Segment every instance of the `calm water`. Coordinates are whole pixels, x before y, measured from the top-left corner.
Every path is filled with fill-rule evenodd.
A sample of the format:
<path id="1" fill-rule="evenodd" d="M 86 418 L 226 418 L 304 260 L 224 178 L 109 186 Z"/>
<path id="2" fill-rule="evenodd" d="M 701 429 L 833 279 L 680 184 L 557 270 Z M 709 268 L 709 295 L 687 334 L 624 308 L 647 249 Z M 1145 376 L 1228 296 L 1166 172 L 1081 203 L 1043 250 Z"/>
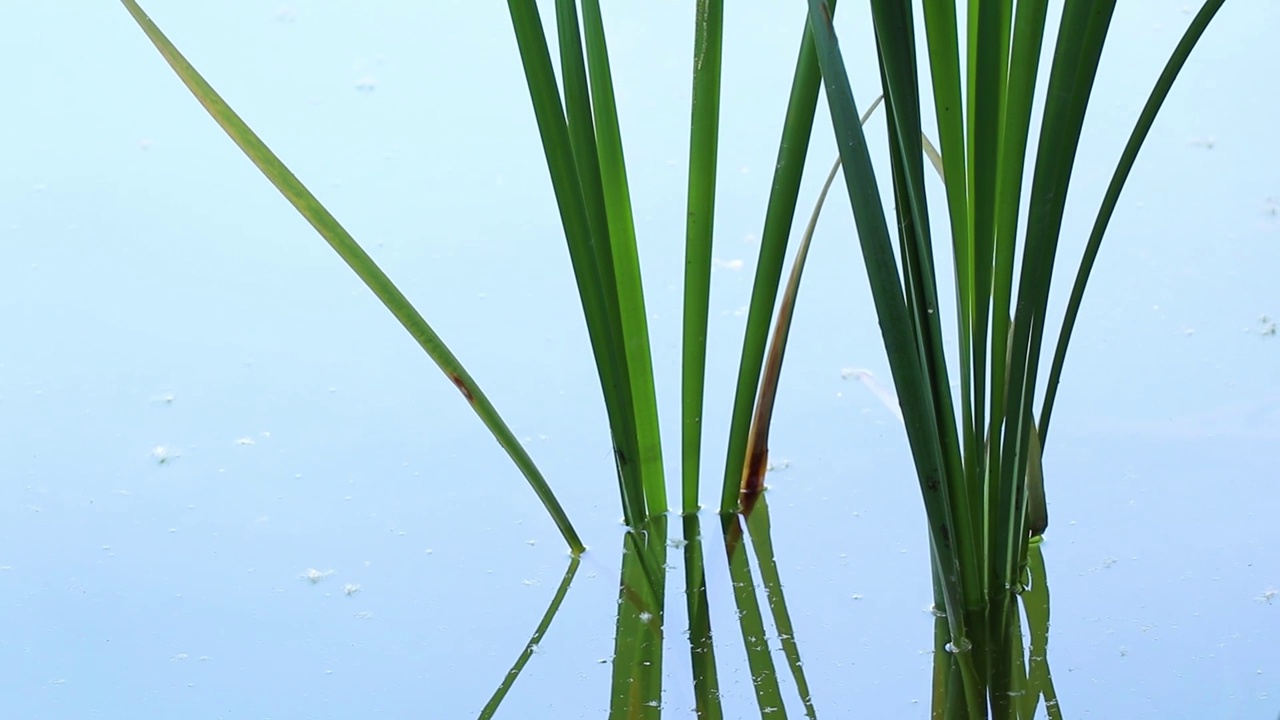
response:
<path id="1" fill-rule="evenodd" d="M 560 539 L 531 492 L 463 402 L 389 315 L 202 113 L 119 6 L 21 6 L 0 59 L 15 69 L 0 129 L 10 141 L 0 181 L 0 571 L 0 684 L 14 718 L 473 717 L 485 705 L 538 624 L 569 562 Z M 1280 191 L 1270 126 L 1279 109 L 1273 92 L 1278 9 L 1230 2 L 1185 71 L 1129 183 L 1082 314 L 1045 457 L 1052 522 L 1044 549 L 1053 585 L 1052 664 L 1066 716 L 1272 718 L 1280 707 L 1279 443 Z M 450 343 L 530 447 L 592 551 L 498 717 L 599 717 L 608 711 L 622 530 L 602 405 L 504 8 L 236 2 L 201 8 L 158 0 L 145 5 L 177 44 L 377 258 Z M 927 717 L 932 618 L 923 517 L 901 427 L 847 368 L 888 375 L 846 208 L 832 204 L 820 231 L 797 317 L 774 430 L 770 500 L 775 555 L 817 712 L 824 717 Z M 608 10 L 670 452 L 675 449 L 683 188 L 691 15 L 684 3 Z M 776 15 L 729 13 L 726 77 L 704 500 L 713 500 L 740 333 L 784 97 L 803 20 L 798 6 Z M 1077 170 L 1064 253 L 1078 247 L 1134 115 L 1188 16 L 1176 2 L 1153 11 L 1119 10 Z M 726 717 L 758 715 L 721 543 L 705 517 L 708 593 Z M 692 715 L 681 552 L 669 552 L 664 708 L 673 718 Z M 818 125 L 814 167 L 835 156 L 828 127 Z M 849 63 L 871 68 L 869 43 L 847 40 Z M 790 714 L 804 714 L 788 673 L 781 674 Z M 873 99 L 874 72 L 854 80 L 861 103 Z"/>

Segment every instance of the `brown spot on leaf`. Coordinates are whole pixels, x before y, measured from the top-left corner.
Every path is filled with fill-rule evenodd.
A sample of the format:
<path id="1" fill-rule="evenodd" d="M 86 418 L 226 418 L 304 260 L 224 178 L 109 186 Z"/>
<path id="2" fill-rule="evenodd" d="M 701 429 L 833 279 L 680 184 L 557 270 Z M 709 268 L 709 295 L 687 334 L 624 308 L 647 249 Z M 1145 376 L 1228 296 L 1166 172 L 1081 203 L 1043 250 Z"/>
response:
<path id="1" fill-rule="evenodd" d="M 462 378 L 457 373 L 449 373 L 450 379 L 463 395 L 469 403 L 474 404 L 475 399 L 470 389 Z"/>

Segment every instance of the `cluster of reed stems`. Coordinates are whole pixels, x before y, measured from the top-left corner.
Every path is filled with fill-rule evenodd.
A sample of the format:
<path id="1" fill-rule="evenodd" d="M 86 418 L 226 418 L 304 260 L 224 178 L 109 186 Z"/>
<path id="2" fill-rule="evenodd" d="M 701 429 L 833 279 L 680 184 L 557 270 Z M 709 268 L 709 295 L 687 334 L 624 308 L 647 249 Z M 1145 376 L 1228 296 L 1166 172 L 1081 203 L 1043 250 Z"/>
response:
<path id="1" fill-rule="evenodd" d="M 912 2 L 869 0 L 889 145 L 888 173 L 876 173 L 835 31 L 836 0 L 809 0 L 764 221 L 743 342 L 718 509 L 725 514 L 751 508 L 764 473 L 770 412 L 812 224 L 788 283 L 781 282 L 821 89 L 832 119 L 844 181 L 926 513 L 940 626 L 935 705 L 945 717 L 1017 717 L 1012 666 L 1021 655 L 1015 600 L 1026 584 L 1028 548 L 1048 525 L 1040 463 L 1065 356 L 1090 272 L 1129 171 L 1171 85 L 1223 0 L 1207 0 L 1193 19 L 1150 93 L 1097 212 L 1051 356 L 1044 354 L 1050 291 L 1074 161 L 1116 0 L 1065 0 L 1052 37 L 1046 0 L 924 0 L 920 19 Z M 508 7 L 575 276 L 612 435 L 622 509 L 628 527 L 637 528 L 669 511 L 648 327 L 623 145 L 600 1 L 555 0 L 554 21 L 558 71 L 536 1 L 509 0 Z M 698 512 L 722 65 L 724 0 L 697 0 L 695 16 L 685 258 L 680 456 L 682 514 Z M 418 311 L 347 232 L 178 52 L 133 0 L 122 3 L 214 119 L 378 296 L 451 380 L 529 481 L 575 553 L 584 547 L 544 478 L 486 396 Z M 935 247 L 949 247 L 955 290 L 958 368 L 947 364 Z M 929 193 L 941 190 L 947 223 L 938 229 L 931 224 Z M 880 183 L 892 186 L 892 213 L 881 204 Z M 916 26 L 922 21 L 926 43 L 917 48 Z M 1038 136 L 1031 133 L 1035 112 L 1042 118 Z M 1047 58 L 1048 77 L 1037 76 Z"/>

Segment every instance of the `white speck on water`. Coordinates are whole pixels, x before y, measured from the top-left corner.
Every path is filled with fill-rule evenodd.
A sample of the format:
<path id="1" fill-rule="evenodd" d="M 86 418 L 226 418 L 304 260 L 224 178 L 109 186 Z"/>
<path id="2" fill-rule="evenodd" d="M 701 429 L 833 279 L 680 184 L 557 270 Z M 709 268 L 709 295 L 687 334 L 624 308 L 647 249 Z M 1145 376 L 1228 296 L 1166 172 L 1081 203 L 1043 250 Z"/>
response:
<path id="1" fill-rule="evenodd" d="M 348 583 L 343 586 L 343 591 L 346 596 L 350 597 L 360 592 L 361 588 L 359 584 Z"/>
<path id="2" fill-rule="evenodd" d="M 521 582 L 525 586 L 533 586 L 538 584 L 538 580 L 534 579 L 526 579 Z"/>
<path id="3" fill-rule="evenodd" d="M 187 653 L 180 653 L 171 657 L 169 661 L 186 661 L 189 657 Z"/>
<path id="4" fill-rule="evenodd" d="M 855 593 L 851 595 L 851 599 L 855 600 L 855 601 L 864 599 L 864 595 L 860 593 Z"/>
<path id="5" fill-rule="evenodd" d="M 1260 602 L 1264 602 L 1271 605 L 1275 599 L 1280 596 L 1280 590 L 1272 589 L 1268 589 L 1258 596 L 1257 600 Z"/>
<path id="6" fill-rule="evenodd" d="M 679 549 L 683 548 L 687 545 L 687 541 L 682 538 L 672 538 L 668 540 L 668 546 L 675 549 Z"/>
<path id="7" fill-rule="evenodd" d="M 249 437 L 242 437 L 235 440 L 235 445 L 246 446 L 250 446 L 256 444 L 253 438 Z"/>
<path id="8" fill-rule="evenodd" d="M 784 471 L 790 469 L 792 465 L 792 461 L 790 459 L 782 458 L 775 461 L 770 461 L 767 466 L 767 472 L 775 472 Z"/>
<path id="9" fill-rule="evenodd" d="M 370 619 L 373 617 L 373 613 L 369 611 L 363 611 L 355 613 L 354 617 L 361 619 Z"/>
<path id="10" fill-rule="evenodd" d="M 377 88 L 378 82 L 376 78 L 371 75 L 365 75 L 357 79 L 355 86 L 356 90 L 362 93 L 368 94 L 373 92 Z"/>
<path id="11" fill-rule="evenodd" d="M 151 457 L 157 461 L 157 463 L 162 465 L 170 463 L 182 454 L 178 449 L 162 445 L 158 445 L 153 447 L 150 453 Z"/>
<path id="12" fill-rule="evenodd" d="M 328 577 L 335 573 L 331 570 L 321 571 L 313 568 L 309 568 L 299 576 L 299 577 L 308 581 L 313 584 L 317 584 Z"/>
<path id="13" fill-rule="evenodd" d="M 171 404 L 175 401 L 176 397 L 173 393 L 165 393 L 163 394 L 152 397 L 151 400 L 154 403 L 167 404 Z"/>

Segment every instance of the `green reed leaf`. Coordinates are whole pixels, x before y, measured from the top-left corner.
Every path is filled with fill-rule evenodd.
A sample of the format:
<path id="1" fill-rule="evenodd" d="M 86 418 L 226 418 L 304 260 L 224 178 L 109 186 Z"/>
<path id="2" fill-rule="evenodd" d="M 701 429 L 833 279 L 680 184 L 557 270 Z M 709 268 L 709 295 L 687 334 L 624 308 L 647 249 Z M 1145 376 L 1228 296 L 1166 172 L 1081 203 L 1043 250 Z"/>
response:
<path id="1" fill-rule="evenodd" d="M 389 278 L 337 220 L 214 90 L 168 39 L 134 0 L 121 0 L 127 10 L 178 76 L 211 116 L 244 153 L 327 242 L 391 312 L 459 390 L 524 475 L 555 522 L 573 552 L 581 552 L 584 547 L 555 496 L 531 458 L 474 380 L 427 322 Z"/>

